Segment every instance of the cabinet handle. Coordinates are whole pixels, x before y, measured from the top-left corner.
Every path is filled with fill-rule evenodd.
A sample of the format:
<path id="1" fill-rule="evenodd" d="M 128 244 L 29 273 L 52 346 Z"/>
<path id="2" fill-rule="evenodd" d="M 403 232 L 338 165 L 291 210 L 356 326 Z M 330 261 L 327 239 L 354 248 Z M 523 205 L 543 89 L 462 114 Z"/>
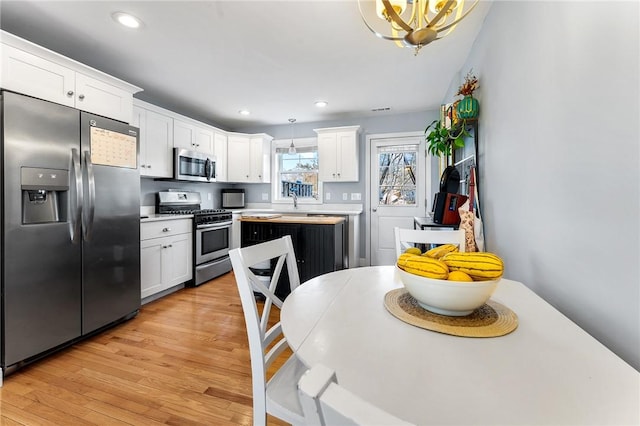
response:
<path id="1" fill-rule="evenodd" d="M 172 246 L 172 244 L 169 244 L 168 247 L 171 248 Z"/>
<path id="2" fill-rule="evenodd" d="M 142 164 L 141 163 L 141 168 L 146 168 L 146 165 Z"/>
<path id="3" fill-rule="evenodd" d="M 164 228 L 163 227 L 162 232 L 169 232 L 172 230 L 169 228 Z"/>
<path id="4" fill-rule="evenodd" d="M 146 167 L 150 169 L 151 167 L 151 165 L 147 165 Z"/>
<path id="5" fill-rule="evenodd" d="M 167 247 L 168 246 L 163 246 L 165 245 L 161 246 L 162 249 L 166 249 Z"/>
<path id="6" fill-rule="evenodd" d="M 85 95 L 83 94 L 81 94 L 77 97 L 81 100 L 83 100 L 85 97 Z"/>
<path id="7" fill-rule="evenodd" d="M 67 96 L 69 97 L 73 96 L 74 92 L 70 90 L 70 91 L 67 92 Z"/>

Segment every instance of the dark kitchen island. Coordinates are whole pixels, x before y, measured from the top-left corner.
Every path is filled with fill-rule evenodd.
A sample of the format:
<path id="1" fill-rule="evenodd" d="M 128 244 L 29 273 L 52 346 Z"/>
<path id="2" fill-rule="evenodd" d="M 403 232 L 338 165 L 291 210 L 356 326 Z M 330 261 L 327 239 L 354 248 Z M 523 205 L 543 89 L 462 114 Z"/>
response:
<path id="1" fill-rule="evenodd" d="M 301 283 L 320 275 L 337 270 L 344 269 L 345 240 L 345 218 L 338 216 L 308 216 L 286 215 L 257 215 L 255 216 L 244 216 L 240 219 L 241 223 L 241 246 L 244 247 L 279 238 L 286 235 L 290 235 L 293 243 Z M 288 276 L 284 269 L 275 293 L 284 298 L 288 293 Z M 272 261 L 271 269 L 276 265 Z"/>

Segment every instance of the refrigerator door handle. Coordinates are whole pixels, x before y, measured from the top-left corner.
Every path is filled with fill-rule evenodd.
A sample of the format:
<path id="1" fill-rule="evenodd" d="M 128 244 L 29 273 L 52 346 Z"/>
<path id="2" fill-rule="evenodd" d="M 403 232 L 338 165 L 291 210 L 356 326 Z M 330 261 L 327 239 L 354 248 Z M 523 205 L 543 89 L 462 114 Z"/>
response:
<path id="1" fill-rule="evenodd" d="M 77 244 L 80 240 L 82 213 L 83 195 L 82 180 L 80 164 L 80 155 L 77 149 L 73 148 L 71 151 L 71 161 L 70 170 L 72 174 L 71 177 L 71 181 L 69 186 L 71 191 L 70 198 L 71 207 L 69 224 L 70 236 L 72 243 Z"/>
<path id="2" fill-rule="evenodd" d="M 87 181 L 88 203 L 87 208 L 83 210 L 83 236 L 85 241 L 89 241 L 92 237 L 92 233 L 95 209 L 95 178 L 93 170 L 93 165 L 91 161 L 91 156 L 89 151 L 84 151 L 85 169 L 87 173 Z"/>

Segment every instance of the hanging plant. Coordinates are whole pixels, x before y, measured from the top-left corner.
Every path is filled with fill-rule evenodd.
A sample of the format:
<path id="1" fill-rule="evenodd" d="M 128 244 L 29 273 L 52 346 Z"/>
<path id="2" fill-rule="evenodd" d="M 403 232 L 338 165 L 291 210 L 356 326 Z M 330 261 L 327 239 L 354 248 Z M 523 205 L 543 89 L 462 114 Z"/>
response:
<path id="1" fill-rule="evenodd" d="M 440 157 L 451 155 L 452 149 L 462 148 L 465 144 L 464 138 L 469 135 L 465 128 L 466 124 L 464 120 L 462 121 L 461 125 L 450 129 L 443 126 L 441 120 L 434 120 L 425 130 L 425 134 L 428 147 L 427 146 L 428 151 L 431 155 Z M 431 128 L 431 132 L 427 133 Z"/>

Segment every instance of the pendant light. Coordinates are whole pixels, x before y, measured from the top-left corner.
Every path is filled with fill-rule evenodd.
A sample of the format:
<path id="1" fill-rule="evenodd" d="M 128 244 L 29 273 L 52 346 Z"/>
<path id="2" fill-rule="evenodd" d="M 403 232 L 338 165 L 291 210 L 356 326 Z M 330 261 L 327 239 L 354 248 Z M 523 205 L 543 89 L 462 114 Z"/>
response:
<path id="1" fill-rule="evenodd" d="M 296 121 L 296 119 L 295 118 L 291 118 L 287 120 L 291 123 L 291 143 L 289 148 L 288 151 L 289 154 L 296 154 L 296 149 L 294 145 L 294 128 L 293 126 Z"/>

